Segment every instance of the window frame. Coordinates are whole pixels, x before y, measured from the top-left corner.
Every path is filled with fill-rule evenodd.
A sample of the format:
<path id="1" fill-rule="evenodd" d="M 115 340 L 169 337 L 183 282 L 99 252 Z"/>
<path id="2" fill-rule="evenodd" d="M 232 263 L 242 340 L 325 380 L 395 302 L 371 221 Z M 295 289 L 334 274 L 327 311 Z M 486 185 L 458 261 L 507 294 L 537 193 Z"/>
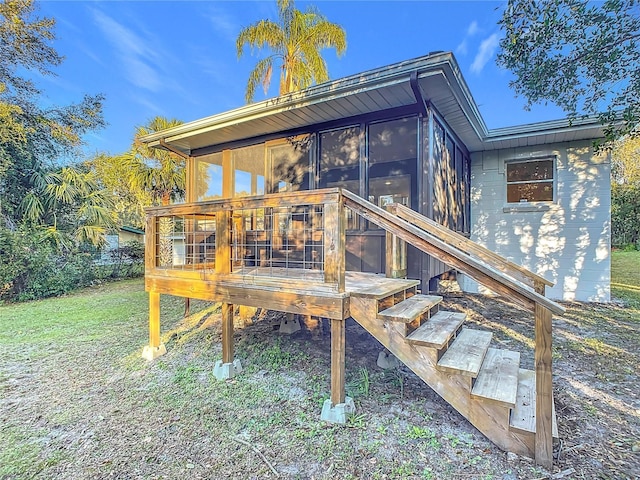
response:
<path id="1" fill-rule="evenodd" d="M 537 157 L 512 159 L 504 162 L 504 174 L 505 180 L 504 185 L 505 199 L 505 203 L 510 209 L 518 206 L 527 207 L 542 207 L 551 205 L 557 203 L 557 156 L 553 155 L 545 155 Z M 530 163 L 543 161 L 552 161 L 552 179 L 547 179 L 518 181 L 510 182 L 508 178 L 508 169 L 510 165 Z M 541 200 L 509 202 L 508 197 L 508 189 L 510 185 L 527 184 L 532 184 L 535 183 L 552 183 L 552 200 Z"/>

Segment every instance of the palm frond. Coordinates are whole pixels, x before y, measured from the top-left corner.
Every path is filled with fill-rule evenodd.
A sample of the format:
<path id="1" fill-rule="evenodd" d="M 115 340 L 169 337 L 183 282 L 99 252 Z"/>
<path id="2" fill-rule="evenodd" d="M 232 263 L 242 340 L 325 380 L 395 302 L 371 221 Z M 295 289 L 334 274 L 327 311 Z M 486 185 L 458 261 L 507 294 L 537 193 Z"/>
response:
<path id="1" fill-rule="evenodd" d="M 29 192 L 22 200 L 19 206 L 19 210 L 24 220 L 30 222 L 36 223 L 40 221 L 44 214 L 45 209 L 43 204 L 39 197 L 33 192 Z"/>
<path id="2" fill-rule="evenodd" d="M 281 25 L 269 20 L 261 20 L 241 30 L 236 40 L 236 46 L 238 58 L 243 55 L 245 45 L 249 45 L 252 53 L 262 48 L 268 47 L 277 52 L 281 52 L 284 45 L 286 36 Z"/>
<path id="3" fill-rule="evenodd" d="M 265 93 L 270 83 L 270 82 L 274 57 L 273 55 L 261 60 L 260 60 L 251 72 L 248 81 L 246 89 L 245 99 L 247 103 L 251 103 L 255 95 L 255 91 L 259 83 L 264 87 L 266 86 Z"/>
<path id="4" fill-rule="evenodd" d="M 78 243 L 89 243 L 95 246 L 103 246 L 106 242 L 105 236 L 106 230 L 104 227 L 95 225 L 82 225 L 76 229 L 74 233 L 74 237 Z"/>
<path id="5" fill-rule="evenodd" d="M 49 226 L 43 227 L 40 233 L 40 237 L 43 241 L 47 241 L 53 243 L 58 249 L 63 250 L 71 250 L 73 246 L 73 239 L 65 232 L 59 229 L 55 226 Z"/>

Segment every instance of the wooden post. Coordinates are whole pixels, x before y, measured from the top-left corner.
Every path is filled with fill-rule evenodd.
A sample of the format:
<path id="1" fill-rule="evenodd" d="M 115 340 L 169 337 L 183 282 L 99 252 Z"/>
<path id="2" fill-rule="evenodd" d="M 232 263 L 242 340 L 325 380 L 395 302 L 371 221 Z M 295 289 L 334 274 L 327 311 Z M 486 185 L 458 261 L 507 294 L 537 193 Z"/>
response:
<path id="1" fill-rule="evenodd" d="M 343 320 L 331 319 L 331 400 L 332 406 L 345 403 L 345 323 Z"/>
<path id="2" fill-rule="evenodd" d="M 149 294 L 149 346 L 153 349 L 160 347 L 160 294 L 152 291 Z"/>
<path id="3" fill-rule="evenodd" d="M 230 211 L 221 211 L 216 214 L 216 233 L 215 272 L 218 274 L 223 274 L 230 273 L 231 269 L 231 253 L 230 230 L 229 226 L 230 220 Z"/>
<path id="4" fill-rule="evenodd" d="M 537 464 L 551 470 L 553 462 L 553 453 L 552 448 L 553 444 L 552 431 L 553 414 L 552 405 L 552 316 L 551 311 L 538 303 L 535 304 L 535 359 L 536 381 L 536 424 L 535 447 L 535 460 Z"/>
<path id="5" fill-rule="evenodd" d="M 345 257 L 346 241 L 344 211 L 344 205 L 341 198 L 337 202 L 329 203 L 325 203 L 323 208 L 324 238 L 324 278 L 325 283 L 336 284 L 338 292 L 345 292 Z"/>
<path id="6" fill-rule="evenodd" d="M 233 363 L 234 359 L 233 328 L 233 320 L 234 304 L 222 303 L 222 363 L 225 364 Z"/>
<path id="7" fill-rule="evenodd" d="M 385 246 L 385 273 L 387 278 L 405 278 L 407 273 L 406 243 L 394 235 L 387 231 L 386 233 Z"/>
<path id="8" fill-rule="evenodd" d="M 149 214 L 147 214 L 145 232 L 145 274 L 150 274 L 152 270 L 156 268 L 156 241 L 157 243 L 156 234 L 156 217 Z"/>

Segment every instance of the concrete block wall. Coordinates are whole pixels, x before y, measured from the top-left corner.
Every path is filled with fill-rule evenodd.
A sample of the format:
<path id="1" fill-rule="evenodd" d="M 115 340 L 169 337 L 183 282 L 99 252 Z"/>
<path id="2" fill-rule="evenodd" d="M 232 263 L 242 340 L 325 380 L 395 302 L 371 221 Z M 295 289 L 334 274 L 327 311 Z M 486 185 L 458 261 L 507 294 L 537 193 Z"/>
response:
<path id="1" fill-rule="evenodd" d="M 477 242 L 555 283 L 554 287 L 547 288 L 547 297 L 560 300 L 610 302 L 610 162 L 607 154 L 595 154 L 590 141 L 568 143 L 480 152 L 471 155 L 471 239 Z M 547 156 L 554 157 L 556 182 L 553 202 L 533 204 L 508 204 L 506 199 L 505 161 L 542 158 Z M 484 292 L 483 288 L 467 277 L 463 277 L 462 286 L 465 291 Z"/>

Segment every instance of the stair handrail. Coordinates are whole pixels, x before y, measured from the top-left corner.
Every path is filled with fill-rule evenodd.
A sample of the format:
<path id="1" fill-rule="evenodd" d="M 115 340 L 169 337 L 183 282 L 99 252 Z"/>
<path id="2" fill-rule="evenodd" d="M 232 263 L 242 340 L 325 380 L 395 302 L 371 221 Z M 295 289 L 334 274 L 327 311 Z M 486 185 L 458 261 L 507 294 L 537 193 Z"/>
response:
<path id="1" fill-rule="evenodd" d="M 482 260 L 472 256 L 457 247 L 447 243 L 435 235 L 424 230 L 345 189 L 341 189 L 341 194 L 345 201 L 345 206 L 349 208 L 368 220 L 441 261 L 456 268 L 482 284 L 530 310 L 535 312 L 536 303 L 557 314 L 564 314 L 565 308 L 540 294 L 521 282 L 492 267 Z"/>
<path id="2" fill-rule="evenodd" d="M 447 243 L 465 252 L 482 260 L 492 267 L 533 288 L 539 293 L 544 292 L 544 286 L 552 287 L 554 283 L 515 263 L 479 244 L 435 221 L 399 203 L 393 203 L 386 206 L 386 210 L 436 236 Z"/>
<path id="3" fill-rule="evenodd" d="M 529 287 L 520 281 L 494 268 L 481 259 L 472 256 L 455 246 L 448 244 L 436 235 L 432 234 L 342 188 L 341 194 L 345 206 L 366 219 L 441 261 L 458 269 L 480 283 L 531 310 L 534 314 L 535 343 L 534 358 L 536 377 L 536 425 L 534 445 L 536 462 L 550 469 L 553 462 L 553 447 L 552 427 L 553 411 L 552 354 L 552 313 L 563 314 L 565 309 Z"/>

